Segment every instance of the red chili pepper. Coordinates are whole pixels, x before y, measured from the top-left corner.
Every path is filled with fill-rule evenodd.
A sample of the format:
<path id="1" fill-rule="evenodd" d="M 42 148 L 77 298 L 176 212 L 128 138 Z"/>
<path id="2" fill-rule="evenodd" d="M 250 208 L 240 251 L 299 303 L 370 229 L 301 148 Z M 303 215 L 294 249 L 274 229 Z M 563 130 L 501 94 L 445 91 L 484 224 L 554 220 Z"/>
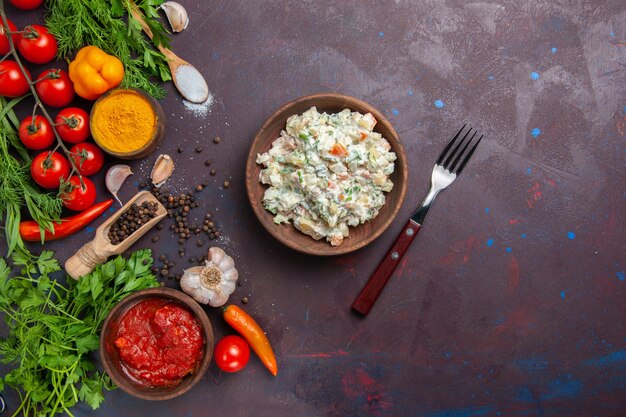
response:
<path id="1" fill-rule="evenodd" d="M 254 319 L 240 308 L 234 305 L 229 305 L 224 308 L 224 318 L 227 323 L 240 333 L 259 357 L 268 370 L 275 376 L 277 375 L 277 364 L 276 359 L 269 341 L 261 328 Z"/>
<path id="2" fill-rule="evenodd" d="M 44 239 L 50 241 L 60 239 L 72 235 L 83 228 L 102 214 L 112 205 L 114 200 L 110 199 L 93 205 L 88 209 L 81 212 L 76 215 L 61 220 L 59 224 L 55 224 L 53 233 L 45 229 Z M 33 242 L 41 241 L 40 225 L 36 222 L 31 220 L 21 222 L 19 228 L 20 235 L 24 241 Z"/>

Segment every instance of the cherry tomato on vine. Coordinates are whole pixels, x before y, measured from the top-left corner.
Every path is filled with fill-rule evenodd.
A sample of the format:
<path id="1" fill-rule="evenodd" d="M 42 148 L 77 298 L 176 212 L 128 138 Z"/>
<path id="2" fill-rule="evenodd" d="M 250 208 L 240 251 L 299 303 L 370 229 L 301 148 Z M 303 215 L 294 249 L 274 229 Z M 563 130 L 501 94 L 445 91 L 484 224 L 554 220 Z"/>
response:
<path id="1" fill-rule="evenodd" d="M 242 337 L 234 335 L 230 335 L 224 337 L 216 344 L 214 354 L 216 365 L 225 372 L 237 372 L 243 369 L 249 361 L 250 355 L 250 349 L 248 344 Z"/>
<path id="2" fill-rule="evenodd" d="M 47 105 L 53 107 L 63 107 L 68 105 L 72 100 L 74 96 L 74 87 L 66 71 L 59 69 L 51 69 L 45 71 L 39 75 L 35 84 L 35 88 L 38 95 L 42 102 Z"/>
<path id="3" fill-rule="evenodd" d="M 55 138 L 53 130 L 51 125 L 45 117 L 36 114 L 35 117 L 29 116 L 24 119 L 20 124 L 18 134 L 21 141 L 26 148 L 33 150 L 41 150 L 50 147 L 53 143 Z"/>
<path id="4" fill-rule="evenodd" d="M 2 21 L 0 19 L 0 55 L 7 54 L 10 50 L 10 45 L 8 37 Z M 7 18 L 9 28 L 8 32 L 17 32 L 17 27 Z M 16 44 L 20 37 L 18 33 L 11 35 L 14 44 Z"/>
<path id="5" fill-rule="evenodd" d="M 74 107 L 69 107 L 60 111 L 54 119 L 55 127 L 61 138 L 68 143 L 77 143 L 85 141 L 90 136 L 89 116 L 85 110 Z"/>
<path id="6" fill-rule="evenodd" d="M 74 145 L 70 150 L 72 160 L 80 173 L 84 176 L 89 176 L 98 172 L 102 167 L 104 163 L 104 157 L 103 153 L 97 145 L 86 142 Z"/>
<path id="7" fill-rule="evenodd" d="M 18 97 L 27 93 L 30 89 L 29 82 L 31 78 L 28 70 L 25 70 L 28 78 L 25 77 L 16 61 L 9 60 L 0 61 L 0 96 L 11 97 Z"/>
<path id="8" fill-rule="evenodd" d="M 30 171 L 33 179 L 40 187 L 51 189 L 60 187 L 61 179 L 66 179 L 70 173 L 70 165 L 64 156 L 57 152 L 52 152 L 46 151 L 36 155 L 31 164 Z"/>
<path id="9" fill-rule="evenodd" d="M 29 62 L 37 64 L 45 64 L 51 61 L 55 58 L 58 48 L 57 42 L 53 35 L 49 33 L 46 27 L 39 25 L 30 25 L 25 27 L 20 35 L 16 46 L 21 55 Z"/>
<path id="10" fill-rule="evenodd" d="M 23 10 L 32 10 L 38 7 L 42 4 L 44 0 L 9 0 L 9 2 L 15 6 L 15 7 L 20 9 Z"/>
<path id="11" fill-rule="evenodd" d="M 78 211 L 82 211 L 87 209 L 92 206 L 96 199 L 96 187 L 92 181 L 85 177 L 82 178 L 82 185 L 80 179 L 77 175 L 73 175 L 63 186 L 68 188 L 61 193 L 61 198 L 63 202 L 63 206 L 71 210 Z"/>

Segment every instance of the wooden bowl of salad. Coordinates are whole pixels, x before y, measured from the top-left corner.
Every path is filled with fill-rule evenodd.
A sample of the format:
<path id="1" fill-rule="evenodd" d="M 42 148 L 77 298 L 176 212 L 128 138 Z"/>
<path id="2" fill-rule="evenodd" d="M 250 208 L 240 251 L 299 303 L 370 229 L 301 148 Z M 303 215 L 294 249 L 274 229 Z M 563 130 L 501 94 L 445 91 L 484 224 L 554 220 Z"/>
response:
<path id="1" fill-rule="evenodd" d="M 246 187 L 252 209 L 264 228 L 273 236 L 288 247 L 304 253 L 322 256 L 345 254 L 362 248 L 380 236 L 389 226 L 399 212 L 407 191 L 408 168 L 405 151 L 395 130 L 383 114 L 370 105 L 358 99 L 337 93 L 323 93 L 303 97 L 286 104 L 269 117 L 253 139 L 246 164 Z"/>

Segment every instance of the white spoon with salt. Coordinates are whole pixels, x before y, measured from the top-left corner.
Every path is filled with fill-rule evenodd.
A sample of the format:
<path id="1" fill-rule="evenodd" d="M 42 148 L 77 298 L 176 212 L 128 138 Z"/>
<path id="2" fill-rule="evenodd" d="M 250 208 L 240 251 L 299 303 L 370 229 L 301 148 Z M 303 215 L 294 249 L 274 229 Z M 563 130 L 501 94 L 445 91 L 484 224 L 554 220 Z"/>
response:
<path id="1" fill-rule="evenodd" d="M 163 55 L 167 58 L 174 84 L 183 97 L 187 100 L 193 103 L 204 103 L 208 98 L 209 93 L 208 86 L 201 73 L 195 67 L 179 57 L 169 49 L 159 45 L 158 48 Z M 153 35 L 152 32 L 145 22 L 141 13 L 133 3 L 131 9 L 132 15 L 141 25 L 144 32 L 152 39 Z"/>

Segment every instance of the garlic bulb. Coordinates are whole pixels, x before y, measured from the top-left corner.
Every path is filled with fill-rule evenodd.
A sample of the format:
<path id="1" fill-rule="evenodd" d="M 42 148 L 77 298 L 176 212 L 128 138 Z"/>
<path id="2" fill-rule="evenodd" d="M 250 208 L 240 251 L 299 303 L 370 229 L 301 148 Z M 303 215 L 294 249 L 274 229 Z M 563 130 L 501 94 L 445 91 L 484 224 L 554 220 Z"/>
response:
<path id="1" fill-rule="evenodd" d="M 180 284 L 183 291 L 200 303 L 218 307 L 224 305 L 227 301 L 229 297 L 235 290 L 238 277 L 238 273 L 234 266 L 234 262 L 232 258 L 225 253 L 221 248 L 215 247 L 209 248 L 208 259 L 203 266 L 193 267 L 184 271 L 184 273 L 180 280 Z"/>
<path id="2" fill-rule="evenodd" d="M 163 9 L 169 22 L 173 32 L 180 32 L 186 28 L 189 22 L 188 15 L 184 7 L 180 4 L 176 2 L 172 1 L 165 1 L 159 8 Z"/>

